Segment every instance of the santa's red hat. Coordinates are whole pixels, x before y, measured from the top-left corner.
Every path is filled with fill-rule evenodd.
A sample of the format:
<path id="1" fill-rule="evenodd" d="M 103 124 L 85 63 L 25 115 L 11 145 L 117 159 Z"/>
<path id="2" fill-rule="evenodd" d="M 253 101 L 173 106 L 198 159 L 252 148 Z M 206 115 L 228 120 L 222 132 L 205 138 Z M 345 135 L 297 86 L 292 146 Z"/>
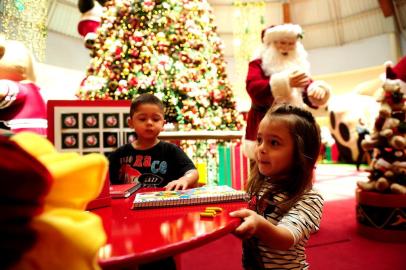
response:
<path id="1" fill-rule="evenodd" d="M 393 80 L 399 80 L 400 85 L 403 92 L 406 92 L 406 56 L 405 56 L 400 59 L 400 60 L 396 65 L 392 67 L 390 63 L 386 63 L 386 79 Z"/>
<path id="2" fill-rule="evenodd" d="M 399 59 L 401 60 L 392 68 L 393 73 L 396 74 L 397 79 L 399 79 L 403 81 L 404 82 L 406 82 L 406 56 L 402 57 L 404 58 Z"/>
<path id="3" fill-rule="evenodd" d="M 283 38 L 287 37 L 302 38 L 303 36 L 303 31 L 301 27 L 299 25 L 295 24 L 283 24 L 279 25 L 271 26 L 263 30 L 261 33 L 262 40 L 264 44 L 269 44 L 274 41 Z"/>

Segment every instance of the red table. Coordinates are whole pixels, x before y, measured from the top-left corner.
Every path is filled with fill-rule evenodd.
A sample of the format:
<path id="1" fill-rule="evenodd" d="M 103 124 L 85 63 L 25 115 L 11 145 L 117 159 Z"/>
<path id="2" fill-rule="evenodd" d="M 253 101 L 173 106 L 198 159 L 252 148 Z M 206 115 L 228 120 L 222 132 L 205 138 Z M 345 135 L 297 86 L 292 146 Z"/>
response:
<path id="1" fill-rule="evenodd" d="M 201 205 L 135 210 L 130 209 L 134 198 L 134 194 L 128 198 L 124 199 L 113 199 L 110 207 L 101 208 L 92 210 L 92 212 L 100 216 L 102 220 L 107 236 L 107 244 L 99 251 L 99 262 L 102 268 L 107 269 L 109 268 L 131 266 L 153 261 L 174 255 L 191 249 L 213 241 L 233 231 L 240 223 L 240 219 L 230 217 L 228 213 L 234 210 L 246 207 L 246 202 L 232 202 L 217 204 L 212 204 L 209 206 L 219 206 L 223 208 L 223 212 L 213 218 L 201 218 L 198 213 L 203 211 L 207 205 Z"/>

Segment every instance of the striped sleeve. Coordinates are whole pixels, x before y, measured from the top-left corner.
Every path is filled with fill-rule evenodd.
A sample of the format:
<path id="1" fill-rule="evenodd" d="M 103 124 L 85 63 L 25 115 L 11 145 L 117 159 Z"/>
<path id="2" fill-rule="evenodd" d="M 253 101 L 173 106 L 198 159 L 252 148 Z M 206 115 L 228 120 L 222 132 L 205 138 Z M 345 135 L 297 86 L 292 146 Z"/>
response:
<path id="1" fill-rule="evenodd" d="M 301 196 L 303 197 L 298 201 L 296 203 L 283 218 L 279 221 L 278 226 L 282 226 L 286 228 L 294 234 L 295 244 L 304 239 L 309 239 L 311 233 L 318 231 L 320 224 L 322 212 L 323 202 L 322 196 L 313 190 Z"/>

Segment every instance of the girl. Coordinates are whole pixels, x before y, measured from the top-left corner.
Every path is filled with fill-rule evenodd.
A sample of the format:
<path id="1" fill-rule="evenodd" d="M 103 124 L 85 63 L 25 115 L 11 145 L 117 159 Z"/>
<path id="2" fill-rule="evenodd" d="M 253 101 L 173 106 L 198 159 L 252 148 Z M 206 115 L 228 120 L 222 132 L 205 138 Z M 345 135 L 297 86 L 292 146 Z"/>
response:
<path id="1" fill-rule="evenodd" d="M 245 269 L 308 269 L 304 248 L 311 234 L 318 230 L 322 212 L 323 200 L 321 196 L 312 189 L 313 170 L 319 154 L 321 142 L 319 129 L 311 113 L 300 108 L 289 105 L 278 105 L 268 111 L 259 126 L 255 151 L 255 157 L 256 163 L 251 172 L 248 187 L 248 192 L 251 197 L 248 208 L 229 213 L 231 216 L 242 218 L 242 223 L 235 230 L 235 234 L 243 239 L 243 265 Z"/>

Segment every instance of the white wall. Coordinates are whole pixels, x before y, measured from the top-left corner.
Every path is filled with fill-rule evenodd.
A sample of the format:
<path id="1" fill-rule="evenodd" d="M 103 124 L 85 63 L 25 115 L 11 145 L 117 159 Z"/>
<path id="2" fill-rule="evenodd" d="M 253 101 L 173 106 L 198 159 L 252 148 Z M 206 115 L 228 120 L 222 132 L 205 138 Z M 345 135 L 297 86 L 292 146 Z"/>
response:
<path id="1" fill-rule="evenodd" d="M 81 70 L 69 69 L 52 65 L 37 63 L 37 83 L 41 88 L 41 93 L 46 100 L 67 100 L 77 99 L 75 93 L 79 86 L 85 75 L 85 72 Z"/>
<path id="2" fill-rule="evenodd" d="M 85 70 L 90 60 L 89 51 L 85 48 L 83 44 L 82 39 L 70 37 L 62 34 L 51 31 L 49 31 L 47 40 L 46 45 L 46 49 L 45 64 L 53 65 L 62 67 L 67 68 L 79 70 Z"/>
<path id="3" fill-rule="evenodd" d="M 396 51 L 394 48 L 394 34 L 384 34 L 386 35 L 377 36 L 355 42 L 337 47 L 332 47 L 310 50 L 309 53 L 309 58 L 311 65 L 312 74 L 317 75 L 340 72 L 355 69 L 365 68 L 379 65 L 383 65 L 386 61 L 390 60 L 395 63 L 397 59 Z"/>
<path id="4" fill-rule="evenodd" d="M 401 51 L 401 55 L 403 55 L 401 56 L 406 55 L 406 32 L 404 32 L 403 36 L 402 34 L 400 39 Z"/>
<path id="5" fill-rule="evenodd" d="M 41 89 L 42 94 L 46 100 L 53 99 L 76 99 L 75 93 L 84 77 L 90 58 L 88 51 L 84 46 L 81 39 L 71 37 L 54 32 L 49 31 L 46 46 L 46 54 L 44 63 L 38 63 L 37 68 L 37 82 Z"/>

